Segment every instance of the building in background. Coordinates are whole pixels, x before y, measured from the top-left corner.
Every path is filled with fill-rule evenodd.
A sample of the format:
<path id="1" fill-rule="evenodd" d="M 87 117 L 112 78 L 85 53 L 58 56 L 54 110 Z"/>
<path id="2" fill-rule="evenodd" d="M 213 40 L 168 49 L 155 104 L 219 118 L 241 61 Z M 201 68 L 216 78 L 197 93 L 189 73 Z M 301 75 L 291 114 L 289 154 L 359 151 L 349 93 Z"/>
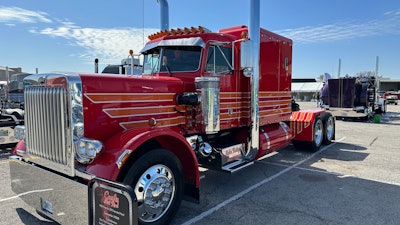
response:
<path id="1" fill-rule="evenodd" d="M 0 66 L 0 81 L 7 81 L 8 77 L 7 79 L 6 74 L 7 67 Z M 8 68 L 9 74 L 10 77 L 13 74 L 22 73 L 22 68 L 20 67 L 16 67 L 18 68 Z"/>
<path id="2" fill-rule="evenodd" d="M 316 79 L 310 78 L 312 79 L 306 78 L 302 79 L 292 79 L 292 97 L 297 101 L 316 101 L 319 99 L 319 95 L 320 91 L 323 86 L 323 82 L 317 82 Z"/>
<path id="3" fill-rule="evenodd" d="M 396 79 L 393 80 L 388 78 L 381 78 L 380 81 L 380 91 L 384 92 L 391 91 L 400 91 L 400 80 Z"/>

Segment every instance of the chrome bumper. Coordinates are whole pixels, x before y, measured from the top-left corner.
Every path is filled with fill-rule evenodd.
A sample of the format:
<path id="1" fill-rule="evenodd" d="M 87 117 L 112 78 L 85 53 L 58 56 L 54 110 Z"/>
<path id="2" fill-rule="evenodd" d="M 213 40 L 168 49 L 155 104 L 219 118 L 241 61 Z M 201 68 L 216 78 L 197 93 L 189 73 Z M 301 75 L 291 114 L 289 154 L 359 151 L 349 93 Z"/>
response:
<path id="1" fill-rule="evenodd" d="M 88 223 L 88 189 L 87 185 L 80 183 L 68 178 L 27 163 L 17 156 L 11 156 L 9 160 L 12 190 L 17 194 L 29 205 L 35 208 L 39 213 L 52 219 L 62 224 L 87 225 Z"/>

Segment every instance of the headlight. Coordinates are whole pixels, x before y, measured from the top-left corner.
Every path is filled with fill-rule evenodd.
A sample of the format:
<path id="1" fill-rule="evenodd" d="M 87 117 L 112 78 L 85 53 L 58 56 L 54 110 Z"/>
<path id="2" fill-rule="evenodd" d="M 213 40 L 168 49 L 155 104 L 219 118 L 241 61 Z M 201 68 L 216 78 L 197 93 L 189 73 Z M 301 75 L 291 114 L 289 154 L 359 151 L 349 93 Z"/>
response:
<path id="1" fill-rule="evenodd" d="M 76 146 L 76 157 L 77 161 L 84 164 L 88 164 L 92 162 L 101 150 L 103 146 L 103 145 L 100 141 L 84 138 L 80 138 Z"/>
<path id="2" fill-rule="evenodd" d="M 15 127 L 14 130 L 14 137 L 20 140 L 23 140 L 25 137 L 25 126 L 23 126 L 19 125 Z"/>

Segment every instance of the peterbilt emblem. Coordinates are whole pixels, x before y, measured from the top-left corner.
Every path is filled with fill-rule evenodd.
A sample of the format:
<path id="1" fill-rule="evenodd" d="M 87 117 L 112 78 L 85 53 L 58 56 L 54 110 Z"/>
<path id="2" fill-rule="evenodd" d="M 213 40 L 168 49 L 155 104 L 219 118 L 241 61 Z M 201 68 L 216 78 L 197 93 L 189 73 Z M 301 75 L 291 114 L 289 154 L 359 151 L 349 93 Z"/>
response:
<path id="1" fill-rule="evenodd" d="M 150 118 L 148 122 L 150 127 L 152 127 L 152 128 L 156 126 L 157 122 L 155 118 Z"/>
<path id="2" fill-rule="evenodd" d="M 45 84 L 46 80 L 46 77 L 43 76 L 38 78 L 38 83 L 41 84 Z"/>

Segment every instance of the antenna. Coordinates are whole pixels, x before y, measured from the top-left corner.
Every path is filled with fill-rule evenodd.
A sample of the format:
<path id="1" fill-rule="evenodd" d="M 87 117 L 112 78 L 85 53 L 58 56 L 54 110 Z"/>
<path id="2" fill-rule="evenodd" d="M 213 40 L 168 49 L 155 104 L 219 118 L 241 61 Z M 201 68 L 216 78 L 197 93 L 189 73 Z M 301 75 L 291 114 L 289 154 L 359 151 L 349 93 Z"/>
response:
<path id="1" fill-rule="evenodd" d="M 338 72 L 338 78 L 340 78 L 341 72 L 341 59 L 339 58 Z"/>
<path id="2" fill-rule="evenodd" d="M 145 23 L 144 20 L 145 22 L 145 17 L 144 15 L 145 11 L 144 0 L 142 2 L 142 33 L 143 37 L 142 35 L 143 41 L 143 47 L 145 44 L 145 36 L 144 31 L 145 33 L 144 29 L 145 31 L 144 25 L 145 27 Z"/>

